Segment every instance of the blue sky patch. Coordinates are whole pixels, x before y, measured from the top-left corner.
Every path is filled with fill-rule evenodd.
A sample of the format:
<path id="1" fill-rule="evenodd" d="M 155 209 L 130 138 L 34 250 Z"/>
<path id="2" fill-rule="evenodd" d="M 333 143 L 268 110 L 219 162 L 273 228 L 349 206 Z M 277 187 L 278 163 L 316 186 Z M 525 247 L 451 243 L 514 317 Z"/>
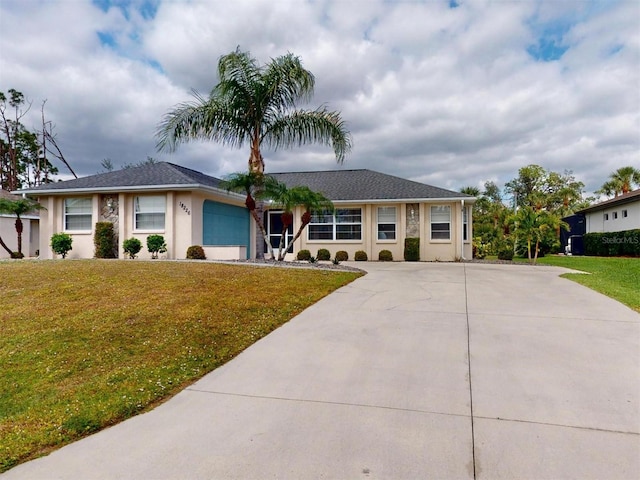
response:
<path id="1" fill-rule="evenodd" d="M 454 9 L 459 7 L 460 5 L 460 3 L 456 0 L 449 0 L 449 8 Z"/>

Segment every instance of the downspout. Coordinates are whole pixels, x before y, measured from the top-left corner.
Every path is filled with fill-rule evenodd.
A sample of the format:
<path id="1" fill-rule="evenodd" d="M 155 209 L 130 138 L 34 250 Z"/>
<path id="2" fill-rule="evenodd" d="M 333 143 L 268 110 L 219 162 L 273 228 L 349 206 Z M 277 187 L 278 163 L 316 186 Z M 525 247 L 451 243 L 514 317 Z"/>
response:
<path id="1" fill-rule="evenodd" d="M 461 253 L 460 257 L 463 261 L 465 260 L 464 253 L 464 207 L 465 209 L 464 203 L 464 199 L 462 199 L 461 202 L 461 223 L 462 227 L 461 238 Z M 469 218 L 467 215 L 467 229 L 468 227 Z"/>

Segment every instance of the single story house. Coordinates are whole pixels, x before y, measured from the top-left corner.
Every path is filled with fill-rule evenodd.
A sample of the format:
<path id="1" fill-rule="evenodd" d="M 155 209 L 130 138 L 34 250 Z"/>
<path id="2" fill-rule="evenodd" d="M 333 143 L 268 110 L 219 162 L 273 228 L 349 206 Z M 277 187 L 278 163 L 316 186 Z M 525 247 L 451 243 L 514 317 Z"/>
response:
<path id="1" fill-rule="evenodd" d="M 617 232 L 636 229 L 640 229 L 640 188 L 608 200 L 600 202 L 579 211 L 573 215 L 562 219 L 570 224 L 570 231 L 561 236 L 561 241 L 566 252 L 579 255 L 584 254 L 583 235 L 589 233 Z"/>
<path id="2" fill-rule="evenodd" d="M 122 240 L 135 236 L 146 246 L 146 237 L 151 234 L 163 235 L 167 244 L 166 258 L 175 259 L 185 258 L 187 247 L 202 244 L 208 259 L 254 259 L 256 226 L 244 204 L 244 195 L 226 191 L 220 184 L 221 180 L 172 163 L 160 162 L 152 164 L 24 189 L 19 192 L 35 197 L 45 207 L 40 216 L 40 258 L 54 258 L 49 242 L 53 233 L 64 232 L 73 236 L 73 248 L 67 258 L 90 258 L 94 256 L 93 234 L 96 222 L 108 221 L 114 224 L 122 258 Z M 363 169 L 314 172 L 277 173 L 272 175 L 289 186 L 304 185 L 323 194 L 335 203 L 336 210 L 333 214 L 316 215 L 292 248 L 288 258 L 293 258 L 300 249 L 309 249 L 314 256 L 319 248 L 327 248 L 333 256 L 339 250 L 347 251 L 351 260 L 357 250 L 364 250 L 370 260 L 377 260 L 379 252 L 384 249 L 390 250 L 397 261 L 403 258 L 405 237 L 420 237 L 420 260 L 449 261 L 472 257 L 472 227 L 471 208 L 475 197 L 369 170 Z M 281 233 L 280 211 L 266 204 L 265 225 L 272 245 L 276 245 Z M 299 226 L 302 210 L 300 206 L 294 213 L 294 223 L 289 231 L 289 239 Z M 140 258 L 150 256 L 143 247 Z"/>
<path id="3" fill-rule="evenodd" d="M 22 243 L 23 241 L 22 252 L 25 256 L 34 257 L 38 255 L 40 242 L 39 233 L 39 212 L 35 211 L 21 216 L 23 223 Z M 9 248 L 13 251 L 17 251 L 17 234 L 15 226 L 16 216 L 14 215 L 0 213 L 0 237 Z M 0 190 L 0 197 L 10 200 L 20 200 L 22 196 L 14 195 L 4 190 Z M 0 247 L 0 259 L 5 258 L 10 258 L 9 254 L 5 249 Z"/>

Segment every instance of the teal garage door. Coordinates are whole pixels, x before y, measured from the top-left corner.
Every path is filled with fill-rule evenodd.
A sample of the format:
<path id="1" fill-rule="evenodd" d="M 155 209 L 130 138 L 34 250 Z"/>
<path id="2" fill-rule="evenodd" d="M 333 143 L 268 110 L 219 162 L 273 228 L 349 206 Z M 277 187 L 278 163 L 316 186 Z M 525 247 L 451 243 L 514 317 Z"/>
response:
<path id="1" fill-rule="evenodd" d="M 205 200 L 203 207 L 203 245 L 208 246 L 246 246 L 247 258 L 250 258 L 250 216 L 249 211 L 245 208 L 216 202 L 209 200 Z"/>

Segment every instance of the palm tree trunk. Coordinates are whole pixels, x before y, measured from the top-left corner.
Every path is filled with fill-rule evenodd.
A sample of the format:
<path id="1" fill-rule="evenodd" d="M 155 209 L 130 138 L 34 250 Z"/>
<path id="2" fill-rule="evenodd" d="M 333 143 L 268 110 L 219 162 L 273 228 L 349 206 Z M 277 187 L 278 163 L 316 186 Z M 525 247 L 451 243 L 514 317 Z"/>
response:
<path id="1" fill-rule="evenodd" d="M 252 216 L 257 226 L 259 231 L 258 240 L 261 244 L 262 248 L 256 251 L 256 258 L 264 258 L 264 248 L 263 246 L 266 242 L 268 254 L 273 258 L 273 250 L 270 243 L 268 239 L 267 233 L 261 218 L 260 218 L 263 208 L 259 205 L 254 208 L 250 210 Z M 256 248 L 258 248 L 258 242 L 256 242 Z M 259 238 L 262 236 L 262 239 Z"/>
<path id="2" fill-rule="evenodd" d="M 22 239 L 23 227 L 23 223 L 20 217 L 18 216 L 15 222 L 15 227 L 17 234 L 17 252 L 22 255 Z"/>
<path id="3" fill-rule="evenodd" d="M 537 238 L 535 249 L 536 247 L 535 255 L 532 263 L 535 265 L 537 260 L 539 248 L 539 241 Z"/>
<path id="4" fill-rule="evenodd" d="M 0 246 L 1 246 L 8 252 L 11 257 L 13 254 L 12 250 L 10 249 L 9 248 L 2 239 L 0 236 Z"/>

